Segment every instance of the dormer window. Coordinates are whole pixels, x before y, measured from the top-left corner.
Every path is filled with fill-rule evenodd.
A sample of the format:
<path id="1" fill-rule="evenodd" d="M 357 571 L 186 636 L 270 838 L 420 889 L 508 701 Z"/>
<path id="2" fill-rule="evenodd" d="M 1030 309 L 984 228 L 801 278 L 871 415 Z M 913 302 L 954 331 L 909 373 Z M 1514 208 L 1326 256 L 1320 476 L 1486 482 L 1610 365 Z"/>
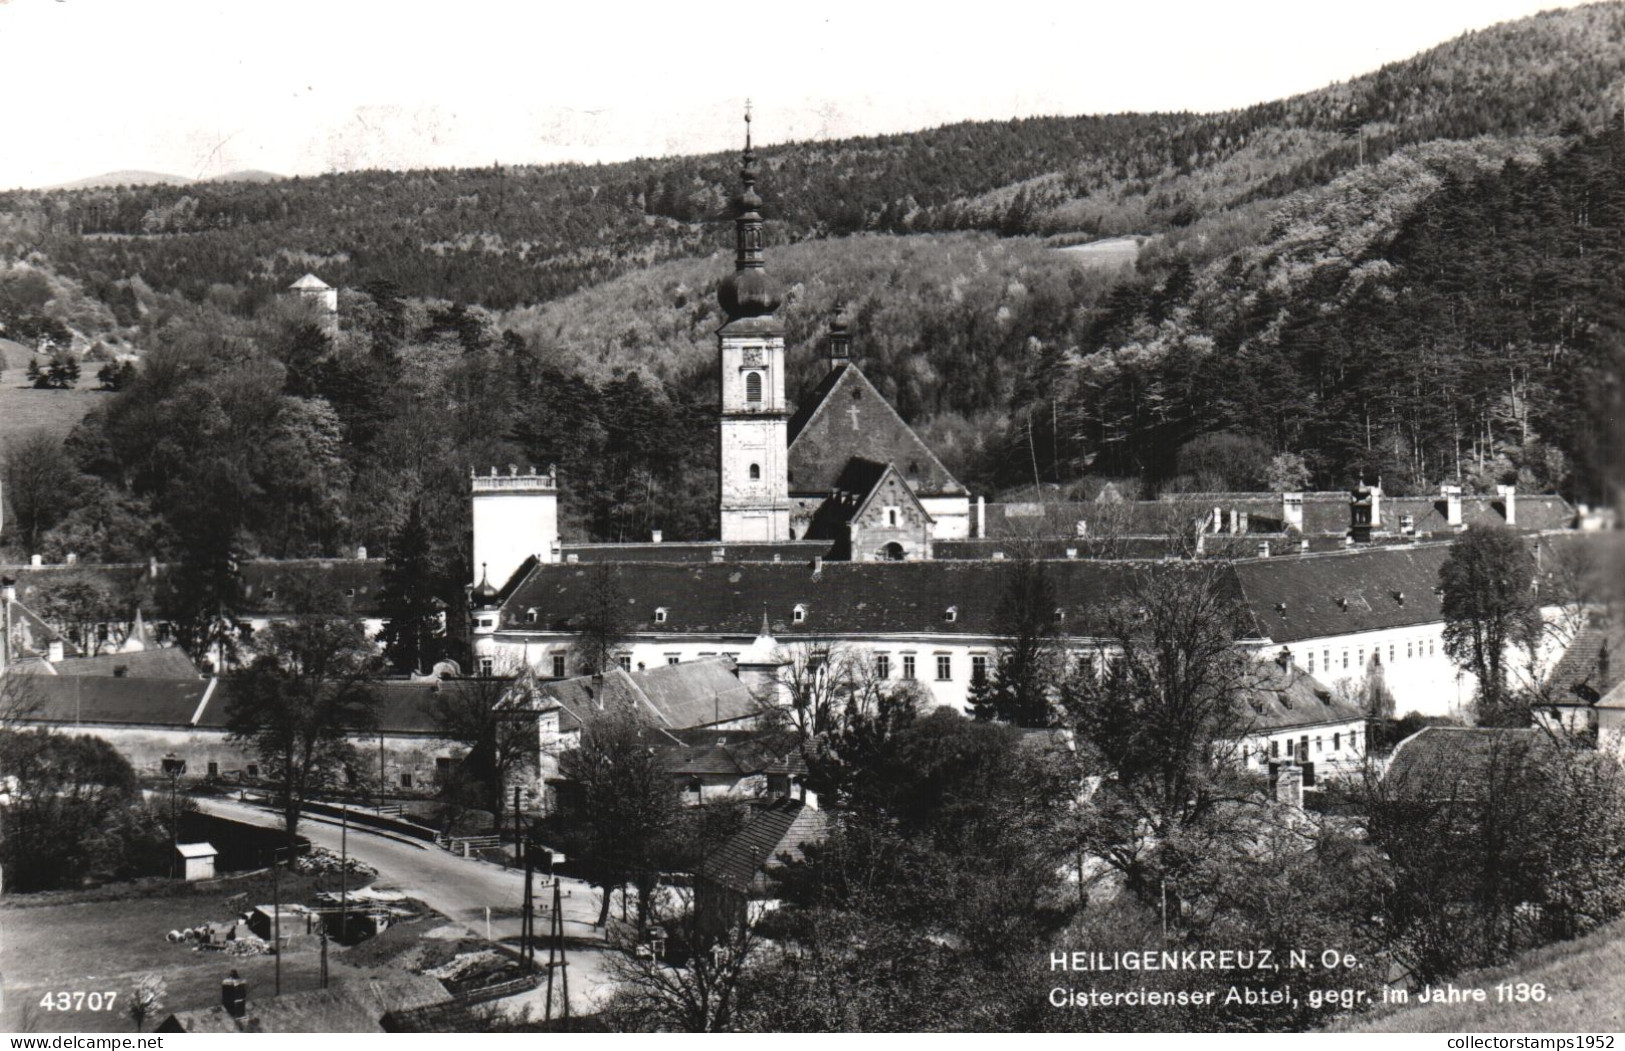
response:
<path id="1" fill-rule="evenodd" d="M 526 610 L 525 619 L 526 623 L 535 624 L 538 619 L 538 611 L 534 608 Z"/>
<path id="2" fill-rule="evenodd" d="M 944 611 L 943 618 L 944 622 L 953 623 L 957 621 L 958 611 L 957 606 L 950 606 Z"/>
<path id="3" fill-rule="evenodd" d="M 667 622 L 668 610 L 666 607 L 657 607 L 654 613 L 654 622 L 658 624 L 663 624 Z"/>
<path id="4" fill-rule="evenodd" d="M 345 596 L 348 598 L 354 598 L 356 594 L 356 589 L 352 587 L 345 589 Z"/>
<path id="5" fill-rule="evenodd" d="M 1056 607 L 1053 612 L 1053 622 L 1058 623 L 1065 621 L 1065 612 L 1064 608 Z"/>
<path id="6" fill-rule="evenodd" d="M 797 604 L 793 607 L 792 618 L 793 623 L 800 624 L 806 620 L 807 612 L 807 607 L 803 604 Z"/>
<path id="7" fill-rule="evenodd" d="M 276 599 L 276 593 L 275 589 L 266 589 L 263 596 L 266 601 L 271 601 Z"/>
<path id="8" fill-rule="evenodd" d="M 762 375 L 757 372 L 750 372 L 745 375 L 745 397 L 747 402 L 759 403 L 763 400 L 762 393 Z"/>

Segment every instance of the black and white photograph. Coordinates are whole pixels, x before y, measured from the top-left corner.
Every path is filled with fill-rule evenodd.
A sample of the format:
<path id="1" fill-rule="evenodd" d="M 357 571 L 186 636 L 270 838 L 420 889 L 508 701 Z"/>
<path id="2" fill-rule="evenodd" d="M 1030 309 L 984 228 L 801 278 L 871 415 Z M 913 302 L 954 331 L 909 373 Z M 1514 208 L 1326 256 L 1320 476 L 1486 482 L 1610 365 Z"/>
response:
<path id="1" fill-rule="evenodd" d="M 950 1033 L 1430 1033 L 1451 1048 L 1613 1049 L 1625 1011 L 1625 1 L 1455 0 L 1000 5 L 586 5 L 179 0 L 0 0 L 0 962 L 0 1029 L 15 1047 L 162 1049 L 170 1034 Z"/>

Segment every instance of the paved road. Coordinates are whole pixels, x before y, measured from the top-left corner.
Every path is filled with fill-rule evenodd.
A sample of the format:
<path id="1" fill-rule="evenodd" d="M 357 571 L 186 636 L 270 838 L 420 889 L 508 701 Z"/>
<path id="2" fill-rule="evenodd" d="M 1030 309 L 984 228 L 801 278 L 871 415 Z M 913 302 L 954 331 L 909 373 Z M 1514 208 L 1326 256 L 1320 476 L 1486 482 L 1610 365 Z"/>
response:
<path id="1" fill-rule="evenodd" d="M 486 910 L 490 909 L 490 937 L 516 944 L 521 928 L 524 872 L 488 862 L 458 857 L 431 845 L 419 846 L 349 827 L 348 854 L 379 871 L 381 883 L 398 889 L 482 937 L 487 935 Z M 594 926 L 601 900 L 598 890 L 578 880 L 561 879 L 566 935 L 573 938 L 601 940 L 602 931 Z M 193 797 L 201 811 L 256 825 L 280 828 L 281 816 L 258 807 L 211 797 Z M 338 853 L 342 831 L 338 824 L 315 820 L 308 815 L 300 822 L 300 832 L 315 845 Z M 541 936 L 547 934 L 551 892 L 543 890 L 543 878 L 537 876 L 535 893 L 543 908 L 534 925 Z"/>

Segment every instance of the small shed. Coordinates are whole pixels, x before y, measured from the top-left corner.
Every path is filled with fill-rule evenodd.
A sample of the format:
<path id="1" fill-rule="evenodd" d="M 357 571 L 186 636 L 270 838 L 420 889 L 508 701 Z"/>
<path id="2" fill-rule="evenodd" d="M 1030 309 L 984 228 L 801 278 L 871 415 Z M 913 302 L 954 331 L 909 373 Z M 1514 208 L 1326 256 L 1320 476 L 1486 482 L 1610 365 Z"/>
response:
<path id="1" fill-rule="evenodd" d="M 201 843 L 178 844 L 176 849 L 181 861 L 184 879 L 190 881 L 213 879 L 215 874 L 215 859 L 218 853 L 215 847 L 206 841 Z"/>

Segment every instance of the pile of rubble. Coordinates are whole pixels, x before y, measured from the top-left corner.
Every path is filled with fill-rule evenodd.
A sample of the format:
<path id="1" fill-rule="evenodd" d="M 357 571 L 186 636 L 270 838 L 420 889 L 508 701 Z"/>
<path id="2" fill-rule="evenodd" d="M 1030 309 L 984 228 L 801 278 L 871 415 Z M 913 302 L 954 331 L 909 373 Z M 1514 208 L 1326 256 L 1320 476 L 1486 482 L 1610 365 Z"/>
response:
<path id="1" fill-rule="evenodd" d="M 354 858 L 341 859 L 340 855 L 321 848 L 315 848 L 309 854 L 294 858 L 293 867 L 296 872 L 313 875 L 335 875 L 343 871 L 353 876 L 368 878 L 377 876 L 376 870 Z"/>
<path id="2" fill-rule="evenodd" d="M 229 922 L 209 921 L 194 927 L 168 931 L 165 940 L 173 944 L 193 943 L 193 951 L 205 950 L 218 951 L 235 956 L 252 956 L 270 953 L 270 944 L 253 933 L 248 927 L 245 917 Z"/>

